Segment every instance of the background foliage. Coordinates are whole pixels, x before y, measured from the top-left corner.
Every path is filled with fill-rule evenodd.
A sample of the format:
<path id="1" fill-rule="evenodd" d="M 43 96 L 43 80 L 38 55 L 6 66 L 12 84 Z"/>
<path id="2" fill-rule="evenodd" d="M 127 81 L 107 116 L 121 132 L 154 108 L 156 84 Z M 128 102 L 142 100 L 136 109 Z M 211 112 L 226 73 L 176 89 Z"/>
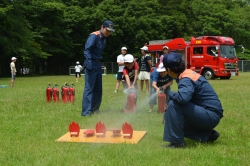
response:
<path id="1" fill-rule="evenodd" d="M 14 56 L 18 57 L 17 66 L 19 68 L 26 67 L 30 68 L 32 74 L 64 74 L 68 73 L 68 67 L 74 64 L 78 60 L 83 62 L 83 53 L 84 45 L 88 36 L 91 32 L 99 29 L 104 20 L 109 19 L 114 22 L 116 31 L 107 41 L 107 45 L 103 53 L 104 61 L 116 61 L 116 57 L 120 52 L 121 46 L 128 46 L 129 52 L 136 56 L 140 54 L 139 48 L 150 40 L 157 40 L 181 37 L 189 40 L 191 36 L 210 35 L 216 35 L 229 36 L 234 38 L 237 45 L 244 45 L 247 54 L 241 55 L 240 46 L 238 56 L 242 59 L 250 59 L 250 53 L 249 49 L 250 41 L 250 18 L 249 1 L 241 0 L 152 0 L 145 1 L 141 0 L 78 0 L 3 0 L 0 3 L 0 56 L 0 76 L 9 75 L 9 68 L 10 58 Z"/>

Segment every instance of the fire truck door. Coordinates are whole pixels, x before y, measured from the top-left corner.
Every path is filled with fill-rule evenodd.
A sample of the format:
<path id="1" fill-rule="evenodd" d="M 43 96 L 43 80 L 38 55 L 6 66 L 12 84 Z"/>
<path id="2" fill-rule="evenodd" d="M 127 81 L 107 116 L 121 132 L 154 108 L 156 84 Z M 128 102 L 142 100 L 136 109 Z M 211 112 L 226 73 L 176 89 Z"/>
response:
<path id="1" fill-rule="evenodd" d="M 203 49 L 204 50 L 202 46 L 198 46 L 200 47 L 191 47 L 190 50 L 190 67 L 195 67 L 196 69 L 200 69 L 199 68 L 204 66 L 204 53 Z"/>
<path id="2" fill-rule="evenodd" d="M 217 66 L 217 62 L 218 52 L 215 46 L 207 46 L 206 49 L 206 53 L 204 57 L 204 65 L 215 66 Z"/>

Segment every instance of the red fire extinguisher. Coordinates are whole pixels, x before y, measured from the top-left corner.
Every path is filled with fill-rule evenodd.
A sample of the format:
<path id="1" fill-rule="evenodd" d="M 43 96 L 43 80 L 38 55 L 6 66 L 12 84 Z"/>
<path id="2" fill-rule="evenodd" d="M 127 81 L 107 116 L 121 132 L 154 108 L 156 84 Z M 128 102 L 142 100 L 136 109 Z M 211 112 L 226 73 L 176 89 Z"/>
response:
<path id="1" fill-rule="evenodd" d="M 71 84 L 70 88 L 69 89 L 69 100 L 70 102 L 74 102 L 75 95 L 75 91 L 74 84 Z"/>
<path id="2" fill-rule="evenodd" d="M 54 102 L 59 102 L 59 91 L 58 86 L 56 83 L 53 88 L 53 98 Z"/>
<path id="3" fill-rule="evenodd" d="M 158 113 L 164 113 L 166 109 L 166 95 L 163 90 L 161 86 L 160 91 L 158 95 Z"/>
<path id="4" fill-rule="evenodd" d="M 61 88 L 62 100 L 64 103 L 68 103 L 69 101 L 69 87 L 67 83 L 65 83 Z"/>
<path id="5" fill-rule="evenodd" d="M 46 89 L 46 100 L 47 102 L 51 102 L 52 98 L 52 89 L 50 84 L 49 83 Z"/>
<path id="6" fill-rule="evenodd" d="M 136 95 L 134 90 L 132 89 L 128 91 L 127 102 L 127 108 L 128 112 L 136 112 Z"/>

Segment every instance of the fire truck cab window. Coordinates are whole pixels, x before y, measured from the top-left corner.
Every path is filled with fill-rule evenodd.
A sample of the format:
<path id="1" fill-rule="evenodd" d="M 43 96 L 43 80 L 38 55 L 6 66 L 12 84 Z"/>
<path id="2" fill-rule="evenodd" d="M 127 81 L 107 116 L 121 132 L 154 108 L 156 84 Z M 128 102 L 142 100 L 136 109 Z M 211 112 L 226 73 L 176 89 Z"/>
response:
<path id="1" fill-rule="evenodd" d="M 217 47 L 207 47 L 207 54 L 213 56 L 218 56 L 218 52 L 216 48 Z"/>
<path id="2" fill-rule="evenodd" d="M 193 49 L 193 54 L 203 54 L 203 47 L 196 47 L 194 48 Z"/>

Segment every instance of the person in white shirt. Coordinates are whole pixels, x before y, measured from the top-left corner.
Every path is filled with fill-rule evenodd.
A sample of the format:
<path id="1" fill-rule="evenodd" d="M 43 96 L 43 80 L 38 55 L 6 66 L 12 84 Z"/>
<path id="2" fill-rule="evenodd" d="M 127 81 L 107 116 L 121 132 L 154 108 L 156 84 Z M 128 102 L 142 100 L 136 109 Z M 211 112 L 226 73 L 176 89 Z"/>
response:
<path id="1" fill-rule="evenodd" d="M 11 87 L 14 87 L 14 83 L 16 76 L 16 71 L 17 73 L 16 69 L 15 64 L 17 58 L 16 57 L 12 57 L 11 61 L 12 60 L 11 64 L 10 62 L 11 76 Z"/>
<path id="2" fill-rule="evenodd" d="M 121 54 L 117 56 L 117 62 L 119 69 L 118 68 L 117 78 L 116 85 L 114 93 L 117 93 L 118 89 L 119 89 L 120 83 L 124 78 L 123 79 L 124 75 L 123 77 L 124 60 L 124 57 L 127 53 L 127 49 L 126 47 L 122 47 L 121 50 Z"/>
<path id="3" fill-rule="evenodd" d="M 75 70 L 76 81 L 77 83 L 80 76 L 81 78 L 81 74 L 80 73 L 83 68 L 80 64 L 78 60 L 76 63 Z"/>

